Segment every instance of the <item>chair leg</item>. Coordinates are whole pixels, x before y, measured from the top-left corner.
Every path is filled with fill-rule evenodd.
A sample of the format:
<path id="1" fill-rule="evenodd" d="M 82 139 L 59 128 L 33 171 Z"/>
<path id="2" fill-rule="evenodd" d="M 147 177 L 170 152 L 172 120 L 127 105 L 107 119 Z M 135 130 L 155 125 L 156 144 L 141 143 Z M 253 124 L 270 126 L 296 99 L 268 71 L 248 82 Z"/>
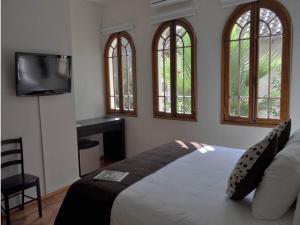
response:
<path id="1" fill-rule="evenodd" d="M 24 194 L 24 189 L 22 192 L 22 203 L 20 207 L 21 210 L 25 209 L 24 208 L 24 197 L 25 199 Z"/>
<path id="2" fill-rule="evenodd" d="M 6 225 L 11 225 L 10 216 L 9 200 L 8 196 L 4 196 L 5 211 L 6 223 Z"/>
<path id="3" fill-rule="evenodd" d="M 36 189 L 37 193 L 38 207 L 39 213 L 39 217 L 42 217 L 42 206 L 41 199 L 40 186 L 39 179 L 37 182 Z"/>

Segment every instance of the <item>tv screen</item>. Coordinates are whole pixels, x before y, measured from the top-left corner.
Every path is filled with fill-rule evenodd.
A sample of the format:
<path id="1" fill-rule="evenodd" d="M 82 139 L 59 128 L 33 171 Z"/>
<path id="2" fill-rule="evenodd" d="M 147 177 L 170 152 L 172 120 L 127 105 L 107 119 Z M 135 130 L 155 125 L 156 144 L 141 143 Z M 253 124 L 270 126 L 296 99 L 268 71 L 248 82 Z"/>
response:
<path id="1" fill-rule="evenodd" d="M 17 96 L 40 95 L 47 95 L 62 94 L 66 92 L 71 92 L 71 56 L 59 55 L 34 54 L 32 53 L 21 53 L 17 52 L 15 55 L 16 71 L 16 92 Z"/>

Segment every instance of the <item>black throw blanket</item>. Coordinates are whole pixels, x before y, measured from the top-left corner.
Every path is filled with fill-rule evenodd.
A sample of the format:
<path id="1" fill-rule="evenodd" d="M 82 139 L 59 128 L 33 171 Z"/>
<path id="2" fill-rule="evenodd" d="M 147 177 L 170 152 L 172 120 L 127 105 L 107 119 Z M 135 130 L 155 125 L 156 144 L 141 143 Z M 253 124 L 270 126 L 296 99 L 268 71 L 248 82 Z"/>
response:
<path id="1" fill-rule="evenodd" d="M 153 173 L 177 159 L 194 151 L 197 148 L 191 144 L 175 141 L 145 152 L 131 158 L 118 162 L 104 169 L 129 172 L 128 176 L 120 182 L 116 182 L 93 180 L 93 177 L 103 170 L 99 170 L 75 182 L 70 188 L 62 204 L 55 221 L 55 225 L 110 225 L 110 218 L 112 206 L 115 199 L 120 192 L 145 177 Z"/>

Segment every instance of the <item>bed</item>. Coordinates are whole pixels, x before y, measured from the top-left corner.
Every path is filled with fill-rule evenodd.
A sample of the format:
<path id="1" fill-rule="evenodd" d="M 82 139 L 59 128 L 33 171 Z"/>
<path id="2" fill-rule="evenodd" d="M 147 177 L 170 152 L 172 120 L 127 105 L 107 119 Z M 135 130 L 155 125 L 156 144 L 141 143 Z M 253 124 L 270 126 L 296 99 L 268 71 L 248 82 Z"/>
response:
<path id="1" fill-rule="evenodd" d="M 265 225 L 291 225 L 293 213 L 289 212 L 279 220 L 273 221 L 267 221 L 255 220 L 251 214 L 251 194 L 242 201 L 233 201 L 228 199 L 225 193 L 228 177 L 232 169 L 244 150 L 215 146 L 210 146 L 192 142 L 175 141 L 112 165 L 108 169 L 122 171 L 131 173 L 121 182 L 96 181 L 92 179 L 100 170 L 74 183 L 69 190 L 56 219 L 55 225 L 81 224 L 96 225 L 153 225 L 157 224 L 168 225 Z"/>

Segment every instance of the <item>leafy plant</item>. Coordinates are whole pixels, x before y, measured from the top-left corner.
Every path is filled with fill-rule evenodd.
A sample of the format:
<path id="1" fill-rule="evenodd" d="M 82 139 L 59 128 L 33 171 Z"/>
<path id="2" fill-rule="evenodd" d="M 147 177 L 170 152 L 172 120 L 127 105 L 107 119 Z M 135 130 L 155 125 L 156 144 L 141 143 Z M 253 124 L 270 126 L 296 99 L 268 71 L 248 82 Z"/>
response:
<path id="1" fill-rule="evenodd" d="M 275 98 L 280 97 L 281 85 L 281 55 L 280 51 L 281 45 L 281 39 L 270 37 L 266 38 L 260 38 L 259 41 L 258 76 L 258 81 L 260 97 L 266 99 L 259 102 L 259 108 L 258 112 L 264 117 L 267 117 L 268 109 L 269 107 L 268 98 Z M 238 115 L 247 117 L 249 108 L 248 98 L 249 94 L 249 77 L 250 73 L 249 69 L 250 57 L 250 42 L 249 38 L 244 40 L 235 40 L 230 42 L 230 96 L 232 97 L 230 107 L 230 114 L 238 116 Z M 279 105 L 273 104 L 274 109 L 270 111 L 273 116 L 279 116 Z M 239 30 L 237 26 L 234 25 L 231 36 L 237 37 Z M 239 108 L 239 97 L 241 98 Z M 269 73 L 270 75 L 270 85 L 269 82 Z"/>
<path id="2" fill-rule="evenodd" d="M 249 106 L 249 87 L 250 65 L 250 38 L 238 41 L 231 41 L 230 46 L 230 96 L 232 97 L 230 107 L 230 114 L 233 115 L 248 116 Z M 281 39 L 271 38 L 265 38 L 260 40 L 259 47 L 260 50 L 259 55 L 258 78 L 259 87 L 264 94 L 262 97 L 267 99 L 268 97 L 275 98 L 280 97 L 281 85 L 281 53 L 280 49 L 282 46 Z M 191 65 L 191 50 L 190 46 L 185 48 L 177 48 L 176 53 L 176 67 L 177 103 L 177 111 L 180 112 L 191 113 Z M 165 84 L 161 83 L 162 90 L 165 90 L 166 96 L 170 96 L 171 79 L 170 68 L 170 53 L 167 49 L 161 56 L 159 62 L 162 69 L 164 65 L 164 74 Z M 265 115 L 268 111 L 269 105 L 267 100 L 259 102 L 260 111 Z M 279 116 L 280 110 L 279 104 L 271 104 L 270 109 L 272 116 Z M 234 26 L 232 32 L 231 37 L 238 37 L 240 30 L 238 26 Z M 190 39 L 189 35 L 183 35 L 183 43 L 190 43 Z M 166 100 L 166 111 L 171 111 L 171 105 L 170 100 Z M 265 90 L 269 88 L 269 72 L 270 74 L 270 94 Z M 271 53 L 269 52 L 270 42 L 271 44 Z"/>

